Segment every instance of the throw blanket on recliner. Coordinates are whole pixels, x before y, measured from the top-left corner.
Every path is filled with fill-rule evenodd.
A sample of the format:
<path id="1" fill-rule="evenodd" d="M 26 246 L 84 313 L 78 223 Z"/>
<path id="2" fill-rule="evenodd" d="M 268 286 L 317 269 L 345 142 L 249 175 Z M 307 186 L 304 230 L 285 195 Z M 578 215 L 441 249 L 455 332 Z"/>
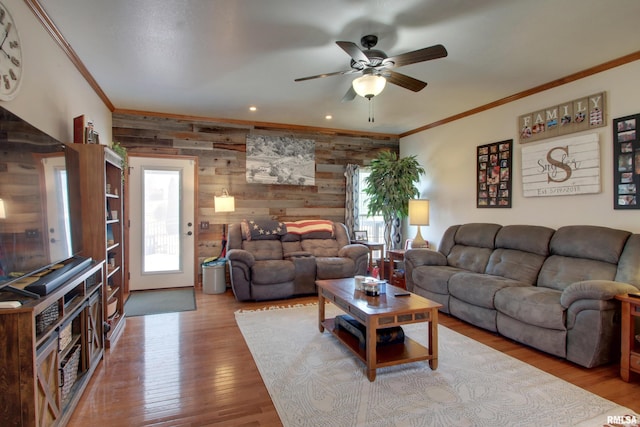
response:
<path id="1" fill-rule="evenodd" d="M 284 223 L 273 220 L 243 220 L 241 223 L 242 233 L 245 240 L 257 240 L 276 239 L 287 232 Z"/>
<path id="2" fill-rule="evenodd" d="M 289 222 L 285 222 L 286 228 L 286 232 L 288 233 L 300 235 L 312 233 L 317 232 L 329 232 L 332 236 L 334 232 L 333 227 L 333 222 L 328 220 L 300 220 L 302 221 Z"/>

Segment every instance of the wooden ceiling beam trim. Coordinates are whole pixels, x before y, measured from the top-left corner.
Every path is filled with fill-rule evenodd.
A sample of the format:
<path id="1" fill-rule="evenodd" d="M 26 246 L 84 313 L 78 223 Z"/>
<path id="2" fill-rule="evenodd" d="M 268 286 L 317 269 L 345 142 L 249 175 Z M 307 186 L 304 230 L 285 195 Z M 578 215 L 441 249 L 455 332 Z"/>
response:
<path id="1" fill-rule="evenodd" d="M 443 119 L 415 129 L 399 134 L 400 138 L 408 136 L 430 129 L 491 109 L 544 91 L 564 85 L 625 64 L 640 60 L 640 50 L 630 54 L 569 75 L 558 79 L 526 90 L 489 103 Z"/>
<path id="2" fill-rule="evenodd" d="M 378 133 L 374 132 L 356 131 L 300 125 L 253 121 L 235 119 L 205 117 L 199 116 L 175 114 L 124 109 L 114 109 L 113 114 L 122 114 L 174 119 L 179 120 L 217 123 L 241 127 L 250 130 L 272 130 L 317 133 L 335 136 L 364 137 L 373 139 L 392 140 L 397 140 L 399 136 L 396 134 Z"/>

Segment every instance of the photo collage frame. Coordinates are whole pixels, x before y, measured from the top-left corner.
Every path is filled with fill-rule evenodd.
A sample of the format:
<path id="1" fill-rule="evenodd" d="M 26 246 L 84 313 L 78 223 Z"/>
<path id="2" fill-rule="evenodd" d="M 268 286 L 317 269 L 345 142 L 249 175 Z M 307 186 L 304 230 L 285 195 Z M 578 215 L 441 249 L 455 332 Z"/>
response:
<path id="1" fill-rule="evenodd" d="M 512 164 L 513 140 L 506 140 L 504 141 L 488 144 L 477 147 L 477 208 L 511 208 L 512 182 Z"/>
<path id="2" fill-rule="evenodd" d="M 640 124 L 640 114 L 613 119 L 614 168 L 614 209 L 640 209 L 640 140 L 638 136 L 638 127 Z"/>

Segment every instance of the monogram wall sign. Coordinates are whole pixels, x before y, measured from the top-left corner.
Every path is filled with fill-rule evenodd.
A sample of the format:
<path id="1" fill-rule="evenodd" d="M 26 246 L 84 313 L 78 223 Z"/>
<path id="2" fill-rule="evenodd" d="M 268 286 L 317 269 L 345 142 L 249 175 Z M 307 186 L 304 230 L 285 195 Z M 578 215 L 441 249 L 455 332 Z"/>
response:
<path id="1" fill-rule="evenodd" d="M 573 195 L 601 192 L 600 179 L 600 153 L 597 133 L 581 136 L 573 137 L 546 143 L 522 147 L 522 169 L 523 195 L 527 197 Z"/>

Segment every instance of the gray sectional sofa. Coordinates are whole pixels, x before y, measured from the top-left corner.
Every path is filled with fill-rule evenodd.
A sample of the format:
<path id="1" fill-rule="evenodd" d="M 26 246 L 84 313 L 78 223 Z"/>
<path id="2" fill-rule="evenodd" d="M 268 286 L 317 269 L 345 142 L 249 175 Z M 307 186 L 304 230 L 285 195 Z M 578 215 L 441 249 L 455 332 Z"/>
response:
<path id="1" fill-rule="evenodd" d="M 335 279 L 367 274 L 369 249 L 362 244 L 351 244 L 345 225 L 341 223 L 317 220 L 290 222 L 289 223 L 273 221 L 245 221 L 229 226 L 227 253 L 232 288 L 236 299 L 240 301 L 277 299 L 315 293 L 316 289 L 315 279 Z"/>
<path id="2" fill-rule="evenodd" d="M 556 230 L 542 226 L 472 223 L 452 226 L 446 230 L 437 251 L 413 248 L 405 253 L 405 276 L 407 289 L 442 304 L 442 311 L 475 325 L 586 367 L 592 367 L 618 360 L 620 327 L 619 303 L 613 296 L 640 290 L 640 234 L 604 227 L 578 225 L 562 227 Z"/>

